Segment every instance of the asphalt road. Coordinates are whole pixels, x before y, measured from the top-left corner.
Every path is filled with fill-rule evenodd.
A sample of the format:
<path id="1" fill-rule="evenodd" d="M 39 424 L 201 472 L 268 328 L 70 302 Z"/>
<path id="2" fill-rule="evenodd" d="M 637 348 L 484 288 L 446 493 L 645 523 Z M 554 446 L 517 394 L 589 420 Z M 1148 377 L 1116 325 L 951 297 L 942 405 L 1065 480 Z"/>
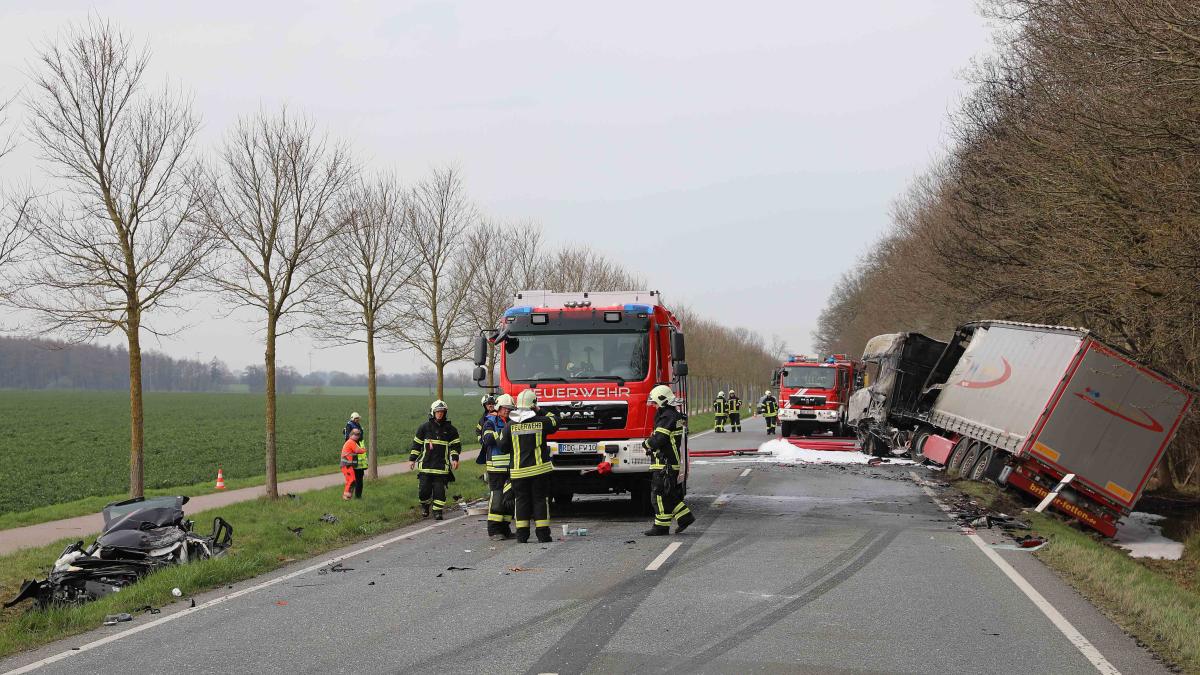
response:
<path id="1" fill-rule="evenodd" d="M 345 572 L 302 571 L 312 562 L 200 598 L 196 610 L 165 609 L 162 615 L 90 633 L 0 663 L 1 672 L 69 652 L 71 656 L 43 666 L 36 672 L 316 672 L 549 673 L 663 672 L 682 673 L 1096 673 L 1098 669 L 981 549 L 960 533 L 909 474 L 910 467 L 783 466 L 734 460 L 705 460 L 694 464 L 688 499 L 699 521 L 682 536 L 643 538 L 649 520 L 622 510 L 616 502 L 585 501 L 552 518 L 591 533 L 545 545 L 487 541 L 480 518 L 466 516 L 430 529 L 431 521 L 408 529 L 412 536 L 347 559 Z M 1114 673 L 1166 673 L 1163 667 L 1026 552 L 1004 551 L 1000 554 L 1104 656 Z M 692 448 L 755 447 L 765 439 L 760 420 L 752 420 L 743 435 L 704 435 L 692 440 Z M 108 637 L 117 639 L 79 651 L 70 649 Z M 296 575 L 255 591 L 254 586 L 288 574 Z M 236 592 L 243 594 L 206 607 L 202 603 Z"/>

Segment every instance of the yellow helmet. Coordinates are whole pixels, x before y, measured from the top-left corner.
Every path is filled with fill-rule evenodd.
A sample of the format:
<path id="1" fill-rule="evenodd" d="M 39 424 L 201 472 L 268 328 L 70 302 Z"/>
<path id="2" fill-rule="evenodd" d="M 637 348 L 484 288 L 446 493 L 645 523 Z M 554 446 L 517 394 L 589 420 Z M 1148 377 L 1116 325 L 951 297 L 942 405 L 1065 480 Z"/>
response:
<path id="1" fill-rule="evenodd" d="M 523 409 L 533 409 L 537 404 L 537 397 L 536 392 L 532 389 L 526 389 L 519 394 L 516 400 L 517 407 Z"/>
<path id="2" fill-rule="evenodd" d="M 650 402 L 660 407 L 670 405 L 674 402 L 675 396 L 670 387 L 666 385 L 658 385 L 651 390 L 649 397 Z"/>

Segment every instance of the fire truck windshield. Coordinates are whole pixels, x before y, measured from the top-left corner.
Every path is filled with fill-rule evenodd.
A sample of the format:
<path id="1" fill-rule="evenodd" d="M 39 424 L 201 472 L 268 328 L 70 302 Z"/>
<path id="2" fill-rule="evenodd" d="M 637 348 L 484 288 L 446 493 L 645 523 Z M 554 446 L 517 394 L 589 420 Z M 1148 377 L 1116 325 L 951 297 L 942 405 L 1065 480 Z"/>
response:
<path id="1" fill-rule="evenodd" d="M 832 367 L 808 366 L 788 366 L 783 381 L 783 387 L 794 388 L 834 389 L 836 381 L 836 369 Z"/>
<path id="2" fill-rule="evenodd" d="M 593 333 L 560 333 L 544 332 L 513 335 L 516 349 L 506 345 L 505 370 L 509 381 L 524 382 L 552 380 L 557 381 L 620 380 L 643 381 L 648 373 L 649 336 L 647 332 L 627 332 L 606 331 Z"/>

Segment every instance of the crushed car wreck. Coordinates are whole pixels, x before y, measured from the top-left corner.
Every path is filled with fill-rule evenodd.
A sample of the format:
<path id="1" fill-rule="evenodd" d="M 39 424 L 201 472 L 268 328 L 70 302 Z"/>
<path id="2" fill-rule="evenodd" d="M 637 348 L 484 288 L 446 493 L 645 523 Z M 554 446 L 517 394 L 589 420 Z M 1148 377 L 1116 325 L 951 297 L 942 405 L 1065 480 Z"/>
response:
<path id="1" fill-rule="evenodd" d="M 205 536 L 193 532 L 194 521 L 184 519 L 183 505 L 190 499 L 184 496 L 137 498 L 110 504 L 103 509 L 104 529 L 93 544 L 85 549 L 81 540 L 69 545 L 55 562 L 47 578 L 42 581 L 26 580 L 15 598 L 4 603 L 5 609 L 31 598 L 39 608 L 57 604 L 77 604 L 97 599 L 131 585 L 150 572 L 165 567 L 215 557 L 224 553 L 232 543 L 233 528 L 221 517 L 214 518 L 212 534 Z"/>

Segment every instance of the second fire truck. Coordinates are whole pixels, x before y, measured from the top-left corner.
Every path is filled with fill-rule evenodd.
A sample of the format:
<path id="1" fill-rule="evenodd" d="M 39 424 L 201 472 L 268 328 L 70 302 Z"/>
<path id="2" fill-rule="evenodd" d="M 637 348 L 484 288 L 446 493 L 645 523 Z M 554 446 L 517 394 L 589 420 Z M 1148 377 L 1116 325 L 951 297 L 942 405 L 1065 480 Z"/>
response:
<path id="1" fill-rule="evenodd" d="M 862 373 L 858 362 L 849 359 L 843 353 L 825 357 L 793 356 L 776 370 L 773 378 L 778 386 L 779 417 L 783 436 L 804 436 L 831 431 L 834 436 L 843 436 L 847 434 L 846 419 L 847 404 Z"/>

